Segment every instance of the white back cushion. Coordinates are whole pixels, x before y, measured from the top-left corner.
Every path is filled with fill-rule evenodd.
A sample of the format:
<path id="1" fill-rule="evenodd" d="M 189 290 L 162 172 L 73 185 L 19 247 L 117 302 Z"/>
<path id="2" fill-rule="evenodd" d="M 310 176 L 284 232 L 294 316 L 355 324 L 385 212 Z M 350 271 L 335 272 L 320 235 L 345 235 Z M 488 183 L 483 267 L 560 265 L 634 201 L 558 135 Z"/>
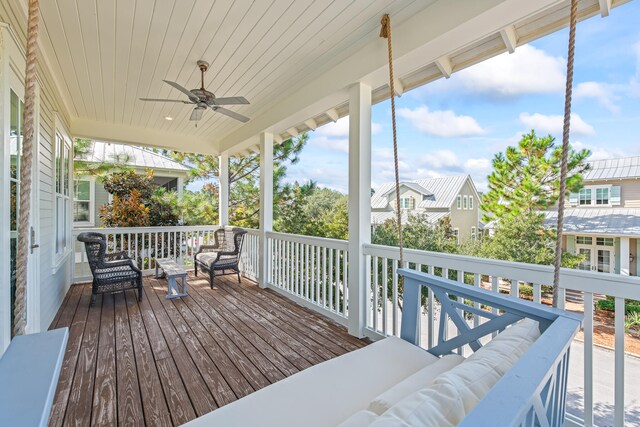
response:
<path id="1" fill-rule="evenodd" d="M 460 422 L 526 351 L 539 335 L 538 322 L 526 319 L 508 328 L 464 361 L 436 378 L 432 385 L 412 394 L 392 407 L 374 422 L 372 426 L 381 427 L 394 422 L 427 427 L 455 426 Z"/>
<path id="2" fill-rule="evenodd" d="M 382 414 L 404 398 L 432 384 L 435 378 L 459 364 L 466 359 L 459 355 L 448 355 L 441 358 L 436 362 L 425 367 L 401 381 L 378 396 L 370 403 L 368 409 L 378 415 Z"/>

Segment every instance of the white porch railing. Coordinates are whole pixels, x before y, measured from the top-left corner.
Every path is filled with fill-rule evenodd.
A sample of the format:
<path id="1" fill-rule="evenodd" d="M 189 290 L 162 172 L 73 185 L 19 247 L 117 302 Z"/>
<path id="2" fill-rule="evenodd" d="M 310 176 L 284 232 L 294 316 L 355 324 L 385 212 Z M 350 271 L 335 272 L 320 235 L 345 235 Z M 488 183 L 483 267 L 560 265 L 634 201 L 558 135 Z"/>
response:
<path id="1" fill-rule="evenodd" d="M 594 311 L 594 295 L 606 295 L 615 297 L 614 396 L 614 426 L 624 426 L 625 394 L 625 360 L 624 299 L 640 299 L 640 278 L 567 269 L 561 271 L 560 307 L 564 309 L 567 292 L 583 294 L 584 326 L 584 386 L 583 413 L 568 413 L 567 425 L 593 426 L 594 405 L 602 402 L 594 402 L 594 345 L 593 341 Z M 405 250 L 405 263 L 404 267 L 445 277 L 478 287 L 487 287 L 496 292 L 500 290 L 516 296 L 523 285 L 527 284 L 533 286 L 533 301 L 541 302 L 543 286 L 553 283 L 553 271 L 552 267 L 414 250 Z M 372 338 L 390 335 L 398 335 L 402 316 L 402 289 L 399 289 L 396 271 L 399 266 L 399 248 L 369 244 L 364 247 L 372 273 L 367 285 L 369 303 L 367 321 L 367 331 Z M 439 305 L 429 293 L 423 304 L 421 321 L 423 346 L 432 347 L 441 332 L 446 335 L 455 326 L 450 322 L 441 327 L 439 320 Z"/>
<path id="2" fill-rule="evenodd" d="M 73 283 L 85 282 L 91 279 L 91 274 L 87 260 L 84 246 L 76 240 L 77 235 L 83 232 L 97 232 L 107 235 L 108 251 L 125 251 L 131 258 L 135 260 L 145 273 L 149 273 L 155 269 L 155 258 L 173 258 L 178 264 L 188 267 L 193 267 L 193 257 L 201 244 L 213 244 L 214 240 L 213 234 L 219 227 L 215 225 L 202 226 L 137 227 L 109 228 L 81 228 L 73 230 L 74 248 L 75 261 L 73 271 Z M 242 254 L 240 265 L 244 275 L 253 280 L 257 280 L 258 239 L 257 230 L 249 229 L 244 243 L 245 249 Z"/>
<path id="3" fill-rule="evenodd" d="M 347 298 L 348 288 L 347 284 L 348 272 L 348 245 L 347 241 L 272 232 L 268 232 L 267 236 L 270 248 L 268 262 L 269 268 L 268 283 L 271 288 L 286 295 L 301 304 L 321 312 L 344 325 L 348 316 Z"/>

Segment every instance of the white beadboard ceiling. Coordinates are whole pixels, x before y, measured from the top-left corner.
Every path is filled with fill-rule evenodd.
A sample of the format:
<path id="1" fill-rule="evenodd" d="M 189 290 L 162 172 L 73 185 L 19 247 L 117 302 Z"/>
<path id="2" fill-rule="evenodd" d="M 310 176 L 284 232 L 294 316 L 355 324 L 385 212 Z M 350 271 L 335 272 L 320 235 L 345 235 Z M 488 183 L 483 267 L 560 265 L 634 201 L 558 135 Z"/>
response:
<path id="1" fill-rule="evenodd" d="M 185 150 L 215 153 L 224 150 L 233 154 L 252 148 L 256 134 L 264 129 L 274 132 L 277 140 L 327 122 L 345 114 L 346 89 L 349 83 L 365 81 L 373 86 L 375 102 L 384 99 L 386 44 L 378 38 L 380 16 L 389 12 L 397 41 L 399 83 L 408 89 L 441 77 L 443 68 L 454 71 L 509 49 L 509 34 L 514 45 L 566 26 L 567 0 L 539 0 L 533 5 L 527 0 L 253 0 L 58 0 L 40 2 L 43 23 L 40 42 L 72 121 L 72 131 L 78 135 Z M 253 119 L 246 125 L 208 110 L 198 125 L 188 119 L 193 107 L 182 104 L 142 102 L 139 97 L 184 99 L 183 94 L 164 83 L 163 79 L 174 81 L 190 89 L 199 87 L 199 73 L 196 62 L 201 59 L 208 61 L 211 67 L 205 77 L 205 86 L 217 96 L 245 96 L 252 104 L 227 107 Z M 582 18 L 596 14 L 611 2 L 594 0 L 581 0 Z M 306 88 L 310 88 L 307 110 L 304 98 Z M 355 80 L 341 82 L 342 75 L 352 76 Z"/>

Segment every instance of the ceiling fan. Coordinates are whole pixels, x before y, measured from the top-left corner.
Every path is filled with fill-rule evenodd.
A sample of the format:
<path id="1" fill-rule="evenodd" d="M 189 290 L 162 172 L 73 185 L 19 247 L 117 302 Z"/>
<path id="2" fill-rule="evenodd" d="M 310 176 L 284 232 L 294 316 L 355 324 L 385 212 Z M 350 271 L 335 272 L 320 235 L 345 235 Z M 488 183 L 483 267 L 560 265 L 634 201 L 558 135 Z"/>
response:
<path id="1" fill-rule="evenodd" d="M 222 105 L 241 105 L 250 103 L 245 98 L 240 96 L 234 97 L 217 97 L 211 92 L 207 91 L 204 87 L 204 75 L 210 65 L 204 61 L 200 60 L 196 62 L 201 72 L 201 88 L 189 90 L 175 82 L 164 80 L 163 81 L 187 95 L 189 99 L 188 101 L 183 100 L 163 99 L 139 98 L 143 101 L 168 102 L 181 102 L 185 104 L 191 104 L 195 105 L 189 120 L 196 121 L 200 121 L 205 110 L 210 107 L 214 111 L 220 113 L 245 123 L 249 121 L 249 118 L 234 111 L 222 107 Z"/>

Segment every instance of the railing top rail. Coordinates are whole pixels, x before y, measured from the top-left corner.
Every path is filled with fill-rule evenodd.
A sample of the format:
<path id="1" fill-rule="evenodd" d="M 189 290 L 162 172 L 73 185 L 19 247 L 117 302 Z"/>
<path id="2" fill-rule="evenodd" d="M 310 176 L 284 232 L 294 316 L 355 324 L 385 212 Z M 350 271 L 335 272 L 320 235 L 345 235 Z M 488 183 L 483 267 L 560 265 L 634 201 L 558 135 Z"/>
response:
<path id="1" fill-rule="evenodd" d="M 282 240 L 306 244 L 337 249 L 344 250 L 348 250 L 348 241 L 344 240 L 326 238 L 293 234 L 274 232 L 266 232 L 267 237 Z"/>
<path id="2" fill-rule="evenodd" d="M 441 267 L 468 272 L 546 285 L 553 283 L 553 266 L 539 265 L 492 259 L 411 249 L 405 249 L 404 256 L 405 262 Z M 627 276 L 616 274 L 610 274 L 580 270 L 576 269 L 562 268 L 560 287 L 562 288 L 634 299 L 640 299 L 640 277 Z M 381 245 L 365 244 L 363 252 L 367 255 L 399 260 L 399 248 Z"/>
<path id="3" fill-rule="evenodd" d="M 106 234 L 138 233 L 157 232 L 186 231 L 204 231 L 217 229 L 221 226 L 215 225 L 183 226 L 177 225 L 179 226 L 160 226 L 138 227 L 107 227 L 75 228 L 73 229 L 73 233 L 78 234 L 84 232 L 98 232 Z"/>

